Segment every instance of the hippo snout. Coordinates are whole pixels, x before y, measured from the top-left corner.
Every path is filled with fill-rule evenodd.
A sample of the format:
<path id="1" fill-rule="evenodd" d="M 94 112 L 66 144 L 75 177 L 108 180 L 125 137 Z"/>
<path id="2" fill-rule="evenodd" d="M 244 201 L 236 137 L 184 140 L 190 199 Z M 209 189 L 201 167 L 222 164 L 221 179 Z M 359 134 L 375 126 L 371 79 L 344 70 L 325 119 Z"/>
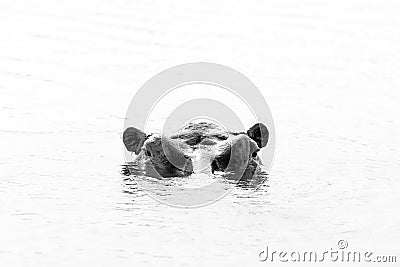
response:
<path id="1" fill-rule="evenodd" d="M 165 177 L 176 176 L 185 176 L 190 175 L 193 171 L 193 165 L 192 161 L 189 156 L 185 155 L 183 151 L 188 149 L 187 145 L 181 142 L 177 142 L 177 140 L 173 140 L 167 137 L 158 135 L 152 135 L 149 139 L 144 142 L 142 149 L 144 154 L 154 167 L 161 175 Z"/>

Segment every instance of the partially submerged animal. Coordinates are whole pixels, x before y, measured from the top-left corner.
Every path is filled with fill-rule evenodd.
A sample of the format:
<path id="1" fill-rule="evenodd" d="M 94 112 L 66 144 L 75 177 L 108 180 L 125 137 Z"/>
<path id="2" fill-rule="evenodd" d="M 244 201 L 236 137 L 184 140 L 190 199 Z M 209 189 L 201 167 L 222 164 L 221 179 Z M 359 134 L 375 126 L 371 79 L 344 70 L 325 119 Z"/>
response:
<path id="1" fill-rule="evenodd" d="M 140 130 L 133 127 L 127 128 L 123 134 L 123 141 L 127 151 L 134 152 L 137 156 L 136 160 L 144 162 L 155 169 L 157 173 L 163 177 L 187 176 L 195 172 L 204 172 L 213 173 L 217 171 L 221 171 L 227 173 L 238 173 L 238 179 L 248 179 L 252 177 L 261 163 L 257 153 L 261 148 L 267 145 L 269 134 L 267 127 L 261 123 L 257 123 L 250 128 L 246 133 L 242 132 L 236 133 L 224 131 L 221 127 L 213 123 L 206 122 L 190 123 L 183 128 L 179 133 L 169 136 L 165 136 L 161 134 L 153 134 L 147 135 Z"/>

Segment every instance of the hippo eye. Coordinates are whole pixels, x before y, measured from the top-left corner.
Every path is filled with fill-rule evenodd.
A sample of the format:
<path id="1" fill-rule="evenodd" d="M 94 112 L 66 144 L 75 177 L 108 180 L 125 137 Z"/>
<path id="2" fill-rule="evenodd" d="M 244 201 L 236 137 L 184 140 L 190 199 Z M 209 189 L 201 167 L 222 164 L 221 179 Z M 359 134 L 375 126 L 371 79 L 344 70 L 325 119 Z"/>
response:
<path id="1" fill-rule="evenodd" d="M 150 157 L 151 156 L 151 152 L 147 150 L 145 151 L 145 155 Z"/>
<path id="2" fill-rule="evenodd" d="M 257 152 L 253 152 L 252 155 L 252 157 L 256 157 L 257 156 Z"/>

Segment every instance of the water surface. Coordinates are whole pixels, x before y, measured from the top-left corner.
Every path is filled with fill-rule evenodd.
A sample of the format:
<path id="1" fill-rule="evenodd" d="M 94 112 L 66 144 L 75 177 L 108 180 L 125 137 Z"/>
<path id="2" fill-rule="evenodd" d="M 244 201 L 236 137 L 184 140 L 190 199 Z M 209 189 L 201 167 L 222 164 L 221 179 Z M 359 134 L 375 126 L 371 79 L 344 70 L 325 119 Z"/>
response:
<path id="1" fill-rule="evenodd" d="M 19 0 L 0 3 L 0 145 L 0 266 L 139 266 L 164 264 L 170 266 L 250 266 L 259 264 L 258 253 L 268 245 L 283 249 L 328 249 L 344 238 L 355 249 L 370 249 L 382 254 L 400 254 L 396 240 L 400 239 L 399 180 L 400 163 L 399 140 L 400 64 L 399 3 L 395 1 L 241 1 L 152 1 L 38 1 Z M 248 76 L 261 90 L 270 106 L 276 124 L 277 146 L 274 164 L 267 180 L 254 193 L 241 186 L 235 187 L 226 197 L 211 205 L 196 209 L 178 209 L 164 205 L 151 198 L 120 171 L 124 161 L 120 136 L 126 110 L 135 91 L 154 74 L 175 65 L 195 61 L 217 62 L 234 68 Z"/>

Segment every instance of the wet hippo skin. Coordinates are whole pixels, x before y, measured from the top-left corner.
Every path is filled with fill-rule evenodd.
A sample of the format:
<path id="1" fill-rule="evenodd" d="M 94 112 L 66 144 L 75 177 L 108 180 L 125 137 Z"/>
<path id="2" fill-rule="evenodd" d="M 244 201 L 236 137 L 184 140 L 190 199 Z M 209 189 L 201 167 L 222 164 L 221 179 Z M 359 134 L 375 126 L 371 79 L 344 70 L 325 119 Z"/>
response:
<path id="1" fill-rule="evenodd" d="M 214 173 L 216 171 L 233 173 L 237 172 L 240 173 L 242 179 L 248 179 L 252 177 L 261 163 L 257 154 L 260 149 L 266 146 L 268 142 L 269 134 L 267 127 L 261 123 L 257 123 L 250 128 L 246 133 L 227 132 L 215 124 L 207 122 L 201 122 L 197 123 L 190 123 L 179 132 L 170 136 L 165 136 L 161 134 L 153 134 L 147 135 L 140 130 L 134 127 L 130 127 L 125 130 L 123 134 L 123 141 L 127 150 L 136 154 L 138 160 L 149 162 L 162 177 L 187 176 L 191 174 L 195 171 L 194 167 L 199 159 L 209 163 L 210 172 Z"/>

